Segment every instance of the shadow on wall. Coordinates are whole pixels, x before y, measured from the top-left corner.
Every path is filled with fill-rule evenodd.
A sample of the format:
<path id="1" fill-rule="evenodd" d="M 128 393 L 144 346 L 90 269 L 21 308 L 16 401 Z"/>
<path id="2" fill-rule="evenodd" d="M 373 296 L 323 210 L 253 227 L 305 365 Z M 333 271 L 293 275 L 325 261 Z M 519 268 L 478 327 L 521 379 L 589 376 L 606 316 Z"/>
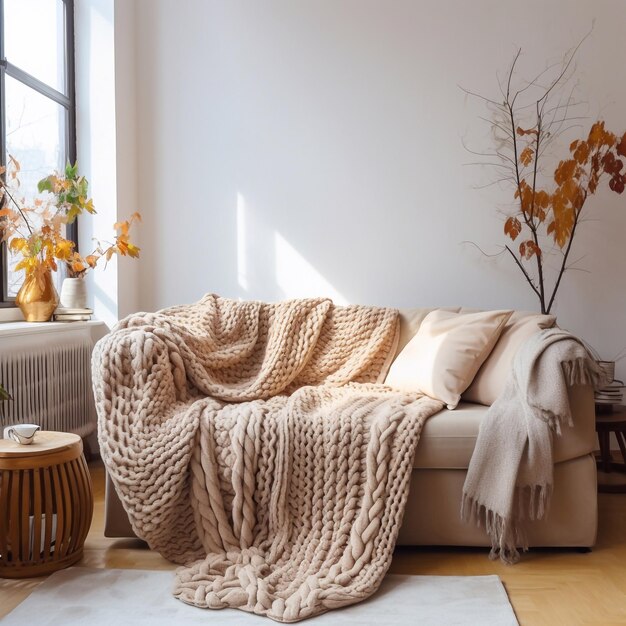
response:
<path id="1" fill-rule="evenodd" d="M 260 298 L 278 300 L 290 298 L 325 296 L 331 298 L 335 304 L 344 305 L 348 304 L 348 299 L 341 293 L 279 232 L 268 226 L 250 207 L 241 193 L 237 193 L 236 216 L 237 242 L 237 280 L 240 292 L 239 298 Z M 266 286 L 261 292 L 253 286 Z"/>

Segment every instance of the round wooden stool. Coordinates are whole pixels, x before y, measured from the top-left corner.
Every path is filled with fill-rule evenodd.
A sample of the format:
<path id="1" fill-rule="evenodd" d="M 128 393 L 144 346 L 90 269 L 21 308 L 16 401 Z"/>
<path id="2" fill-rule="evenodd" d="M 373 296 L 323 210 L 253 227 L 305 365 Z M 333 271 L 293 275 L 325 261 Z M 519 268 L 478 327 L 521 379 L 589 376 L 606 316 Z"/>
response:
<path id="1" fill-rule="evenodd" d="M 599 470 L 609 473 L 613 471 L 626 473 L 626 407 L 620 406 L 611 413 L 597 414 L 596 419 L 596 429 L 598 436 L 600 451 L 600 457 L 597 462 Z M 626 493 L 626 483 L 619 483 L 603 484 L 598 484 L 598 490 L 602 492 L 617 493 Z M 614 462 L 612 458 L 610 446 L 610 434 L 614 433 L 620 449 L 623 459 L 622 463 Z"/>
<path id="2" fill-rule="evenodd" d="M 31 445 L 20 445 L 12 440 L 0 439 L 0 578 L 22 578 L 47 574 L 75 563 L 82 557 L 83 547 L 92 519 L 93 500 L 90 476 L 83 454 L 82 439 L 77 435 L 59 432 L 40 431 Z"/>

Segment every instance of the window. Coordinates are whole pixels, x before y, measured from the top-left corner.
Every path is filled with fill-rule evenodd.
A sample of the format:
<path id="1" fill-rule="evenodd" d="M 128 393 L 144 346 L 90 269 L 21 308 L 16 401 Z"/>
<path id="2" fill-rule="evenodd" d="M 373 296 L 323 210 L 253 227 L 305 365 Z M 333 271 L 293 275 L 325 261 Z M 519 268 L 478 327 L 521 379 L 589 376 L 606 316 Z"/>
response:
<path id="1" fill-rule="evenodd" d="M 6 165 L 9 153 L 21 163 L 21 194 L 27 198 L 35 193 L 37 181 L 55 170 L 62 170 L 68 160 L 73 163 L 76 158 L 75 125 L 73 0 L 0 0 L 0 165 Z M 0 246 L 0 306 L 11 306 L 23 279 L 23 273 L 11 272 L 15 262 L 5 246 Z M 76 223 L 68 227 L 67 236 L 76 241 Z"/>

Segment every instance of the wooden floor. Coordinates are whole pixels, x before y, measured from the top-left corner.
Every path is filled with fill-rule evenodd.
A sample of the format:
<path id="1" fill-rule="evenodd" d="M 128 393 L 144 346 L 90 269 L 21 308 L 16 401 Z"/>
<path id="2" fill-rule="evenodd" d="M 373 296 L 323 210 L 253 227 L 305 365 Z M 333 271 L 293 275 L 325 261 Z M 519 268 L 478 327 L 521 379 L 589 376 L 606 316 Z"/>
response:
<path id="1" fill-rule="evenodd" d="M 485 550 L 403 548 L 396 551 L 391 571 L 395 573 L 439 575 L 475 575 L 498 574 L 504 583 L 520 623 L 524 626 L 626 625 L 626 495 L 599 494 L 600 527 L 597 545 L 591 553 L 551 550 L 531 551 L 515 567 L 489 561 Z M 102 464 L 91 464 L 91 470 L 94 484 L 95 500 L 94 520 L 85 547 L 83 566 L 109 568 L 175 569 L 171 564 L 136 540 L 112 540 L 103 536 L 104 476 Z M 43 578 L 14 581 L 0 579 L 0 619 L 30 594 Z"/>

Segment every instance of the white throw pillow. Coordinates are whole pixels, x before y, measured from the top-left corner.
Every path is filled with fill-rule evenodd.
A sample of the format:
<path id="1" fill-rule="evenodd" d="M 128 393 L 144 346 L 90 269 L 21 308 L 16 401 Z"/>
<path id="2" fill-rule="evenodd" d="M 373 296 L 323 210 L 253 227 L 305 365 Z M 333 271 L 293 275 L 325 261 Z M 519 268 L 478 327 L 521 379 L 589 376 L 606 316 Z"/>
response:
<path id="1" fill-rule="evenodd" d="M 436 310 L 426 316 L 416 334 L 395 359 L 385 380 L 386 385 L 402 391 L 419 391 L 433 398 L 443 401 L 450 409 L 454 409 L 459 402 L 461 395 L 467 388 L 495 345 L 504 327 L 511 316 L 513 311 L 491 311 L 465 314 L 441 310 Z"/>
<path id="2" fill-rule="evenodd" d="M 394 358 L 397 357 L 402 350 L 416 334 L 421 324 L 427 315 L 437 310 L 442 310 L 456 313 L 461 312 L 461 307 L 432 307 L 428 308 L 422 307 L 420 308 L 400 308 L 399 312 L 400 328 L 398 345 L 396 349 Z"/>

